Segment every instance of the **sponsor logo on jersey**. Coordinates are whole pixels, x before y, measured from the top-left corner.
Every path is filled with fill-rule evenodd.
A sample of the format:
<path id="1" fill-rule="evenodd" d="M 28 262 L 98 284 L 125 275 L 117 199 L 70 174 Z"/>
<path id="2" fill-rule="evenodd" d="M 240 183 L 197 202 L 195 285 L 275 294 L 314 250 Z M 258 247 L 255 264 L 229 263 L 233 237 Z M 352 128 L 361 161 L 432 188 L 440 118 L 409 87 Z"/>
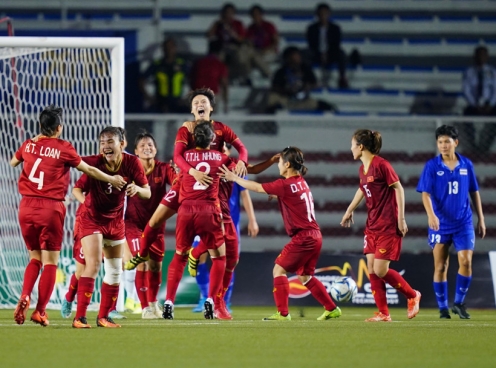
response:
<path id="1" fill-rule="evenodd" d="M 444 171 L 438 171 L 437 174 L 439 176 L 443 176 L 444 175 Z"/>
<path id="2" fill-rule="evenodd" d="M 374 177 L 372 176 L 368 176 L 367 179 L 367 183 L 372 182 L 374 182 Z"/>
<path id="3" fill-rule="evenodd" d="M 468 173 L 467 169 L 463 168 L 461 169 L 460 170 L 460 175 L 468 175 Z"/>
<path id="4" fill-rule="evenodd" d="M 222 130 L 215 130 L 215 134 L 219 136 L 222 136 L 223 135 Z"/>
<path id="5" fill-rule="evenodd" d="M 154 180 L 155 183 L 161 183 L 162 181 L 162 177 L 155 177 Z"/>

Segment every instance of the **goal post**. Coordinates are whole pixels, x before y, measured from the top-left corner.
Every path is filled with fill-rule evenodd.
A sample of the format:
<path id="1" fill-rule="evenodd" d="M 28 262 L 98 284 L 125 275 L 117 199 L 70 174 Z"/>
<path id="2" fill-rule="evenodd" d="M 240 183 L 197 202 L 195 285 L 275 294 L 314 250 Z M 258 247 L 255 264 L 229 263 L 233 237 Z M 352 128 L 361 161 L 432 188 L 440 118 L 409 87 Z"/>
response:
<path id="1" fill-rule="evenodd" d="M 13 308 L 21 294 L 24 269 L 28 262 L 28 256 L 20 230 L 17 216 L 20 199 L 17 186 L 21 168 L 10 168 L 9 160 L 25 139 L 39 135 L 38 115 L 46 105 L 54 104 L 63 108 L 63 132 L 61 138 L 70 141 L 81 156 L 98 154 L 98 132 L 108 125 L 124 127 L 124 38 L 27 37 L 0 37 L 0 308 Z M 68 199 L 64 233 L 64 240 L 57 272 L 57 282 L 48 307 L 58 308 L 69 284 L 70 277 L 75 268 L 72 256 L 74 219 L 77 203 Z M 76 170 L 71 170 L 68 198 L 73 185 L 81 174 Z M 100 302 L 101 273 L 100 273 L 93 302 Z M 37 299 L 37 286 L 32 294 L 33 304 Z"/>

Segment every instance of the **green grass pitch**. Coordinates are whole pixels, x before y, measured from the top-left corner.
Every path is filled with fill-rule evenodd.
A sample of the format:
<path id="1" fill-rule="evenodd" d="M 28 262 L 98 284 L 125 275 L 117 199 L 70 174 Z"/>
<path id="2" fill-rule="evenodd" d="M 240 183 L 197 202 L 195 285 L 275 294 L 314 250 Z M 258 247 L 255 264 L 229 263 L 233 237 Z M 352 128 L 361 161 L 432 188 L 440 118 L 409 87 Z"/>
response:
<path id="1" fill-rule="evenodd" d="M 496 367 L 496 310 L 470 310 L 473 319 L 463 320 L 453 315 L 451 320 L 440 320 L 436 309 L 422 309 L 416 318 L 408 320 L 404 309 L 391 309 L 393 323 L 365 323 L 364 319 L 373 315 L 373 308 L 344 307 L 342 318 L 325 321 L 315 321 L 323 309 L 290 307 L 293 320 L 289 322 L 265 322 L 261 319 L 274 313 L 275 308 L 263 307 L 234 307 L 232 321 L 204 320 L 202 314 L 193 314 L 190 308 L 175 308 L 175 320 L 142 320 L 140 315 L 127 315 L 120 329 L 93 328 L 89 330 L 76 330 L 71 328 L 71 320 L 62 319 L 58 311 L 48 311 L 51 325 L 45 328 L 28 321 L 22 327 L 14 324 L 12 310 L 0 310 L 0 367 L 49 367 L 53 368 L 126 367 L 144 368 L 149 367 L 272 367 L 361 367 L 365 368 L 406 367 L 466 367 L 471 368 Z M 88 320 L 94 327 L 96 314 L 89 313 Z"/>

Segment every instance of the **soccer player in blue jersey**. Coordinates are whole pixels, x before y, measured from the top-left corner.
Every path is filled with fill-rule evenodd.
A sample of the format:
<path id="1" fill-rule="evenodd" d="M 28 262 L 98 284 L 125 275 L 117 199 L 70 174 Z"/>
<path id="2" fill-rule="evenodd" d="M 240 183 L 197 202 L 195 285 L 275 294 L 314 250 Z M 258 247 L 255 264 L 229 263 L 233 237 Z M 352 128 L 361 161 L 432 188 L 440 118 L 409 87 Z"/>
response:
<path id="1" fill-rule="evenodd" d="M 472 257 L 475 241 L 475 235 L 470 204 L 471 199 L 478 217 L 477 229 L 480 236 L 484 238 L 486 230 L 477 180 L 472 162 L 467 158 L 455 152 L 458 142 L 458 130 L 451 126 L 444 125 L 436 129 L 435 134 L 440 155 L 428 161 L 425 166 L 416 190 L 422 194 L 422 199 L 428 218 L 428 242 L 433 250 L 434 264 L 434 272 L 433 285 L 440 312 L 440 318 L 451 319 L 448 306 L 447 277 L 449 254 L 449 247 L 453 244 L 457 252 L 459 268 L 456 283 L 456 292 L 452 312 L 459 315 L 460 319 L 469 319 L 471 315 L 467 313 L 464 301 L 472 279 Z"/>

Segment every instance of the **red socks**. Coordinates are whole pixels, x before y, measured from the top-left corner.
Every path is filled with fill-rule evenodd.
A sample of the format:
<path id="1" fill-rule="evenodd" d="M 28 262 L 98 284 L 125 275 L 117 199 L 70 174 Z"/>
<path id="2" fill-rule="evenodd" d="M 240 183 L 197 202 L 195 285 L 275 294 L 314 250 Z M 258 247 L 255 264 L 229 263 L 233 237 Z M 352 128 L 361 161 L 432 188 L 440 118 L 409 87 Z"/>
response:
<path id="1" fill-rule="evenodd" d="M 386 275 L 382 279 L 394 288 L 401 292 L 407 299 L 415 298 L 416 294 L 415 292 L 404 278 L 396 271 L 392 269 L 389 269 Z"/>
<path id="2" fill-rule="evenodd" d="M 309 281 L 307 281 L 305 285 L 312 295 L 320 304 L 324 306 L 325 310 L 330 311 L 336 309 L 336 304 L 334 303 L 322 282 L 314 277 L 311 277 Z"/>
<path id="3" fill-rule="evenodd" d="M 43 269 L 38 286 L 38 300 L 36 310 L 43 314 L 49 301 L 55 285 L 56 277 L 57 265 L 49 264 L 48 265 L 44 265 Z"/>
<path id="4" fill-rule="evenodd" d="M 192 248 L 191 252 L 192 256 L 196 259 L 199 259 L 202 254 L 208 252 L 208 250 L 204 242 L 200 240 L 199 244 L 194 248 Z"/>
<path id="5" fill-rule="evenodd" d="M 103 282 L 101 290 L 101 298 L 100 307 L 98 315 L 98 319 L 107 317 L 117 299 L 119 291 L 119 285 L 109 285 Z"/>
<path id="6" fill-rule="evenodd" d="M 213 299 L 215 307 L 217 308 L 222 297 L 223 291 L 223 280 L 225 272 L 226 264 L 226 256 L 218 256 L 220 257 L 211 258 L 212 264 L 210 274 L 209 297 Z"/>
<path id="7" fill-rule="evenodd" d="M 31 294 L 42 267 L 42 263 L 36 259 L 31 259 L 26 267 L 24 275 L 22 294 L 20 295 L 26 295 L 31 296 Z"/>
<path id="8" fill-rule="evenodd" d="M 376 304 L 378 308 L 379 312 L 385 315 L 389 315 L 389 312 L 387 304 L 386 290 L 386 286 L 384 280 L 380 278 L 375 274 L 370 274 L 369 276 L 371 285 L 372 293 Z"/>
<path id="9" fill-rule="evenodd" d="M 78 287 L 78 280 L 76 277 L 75 273 L 73 273 L 71 277 L 69 288 L 65 296 L 66 300 L 69 302 L 73 302 L 77 293 Z"/>
<path id="10" fill-rule="evenodd" d="M 148 287 L 148 271 L 143 271 L 137 270 L 136 273 L 135 281 L 135 285 L 138 297 L 140 301 L 142 309 L 148 307 L 148 301 L 147 297 Z"/>
<path id="11" fill-rule="evenodd" d="M 166 300 L 170 300 L 173 304 L 174 303 L 178 287 L 184 271 L 187 261 L 188 257 L 186 254 L 185 256 L 175 253 L 173 258 L 168 267 L 167 284 Z"/>
<path id="12" fill-rule="evenodd" d="M 158 301 L 157 300 L 157 298 L 158 292 L 160 288 L 162 277 L 162 273 L 161 271 L 157 272 L 148 271 L 147 273 L 148 277 L 148 284 L 147 299 L 149 303 Z"/>
<path id="13" fill-rule="evenodd" d="M 289 284 L 288 280 L 286 276 L 279 276 L 274 278 L 274 286 L 273 293 L 276 306 L 278 310 L 282 316 L 287 316 L 289 313 L 288 307 L 289 289 Z"/>
<path id="14" fill-rule="evenodd" d="M 222 282 L 222 296 L 220 297 L 224 297 L 224 295 L 229 288 L 230 284 L 232 279 L 233 273 L 232 271 L 228 271 L 226 266 L 226 270 L 225 270 Z"/>
<path id="15" fill-rule="evenodd" d="M 87 277 L 80 277 L 78 284 L 77 299 L 77 309 L 75 318 L 77 319 L 81 317 L 86 317 L 86 313 L 88 305 L 90 304 L 94 289 L 95 279 Z"/>
<path id="16" fill-rule="evenodd" d="M 143 232 L 142 237 L 140 240 L 140 256 L 146 257 L 148 254 L 151 246 L 157 238 L 159 233 L 160 233 L 161 228 L 154 229 L 150 227 L 148 223 L 147 224 Z"/>

